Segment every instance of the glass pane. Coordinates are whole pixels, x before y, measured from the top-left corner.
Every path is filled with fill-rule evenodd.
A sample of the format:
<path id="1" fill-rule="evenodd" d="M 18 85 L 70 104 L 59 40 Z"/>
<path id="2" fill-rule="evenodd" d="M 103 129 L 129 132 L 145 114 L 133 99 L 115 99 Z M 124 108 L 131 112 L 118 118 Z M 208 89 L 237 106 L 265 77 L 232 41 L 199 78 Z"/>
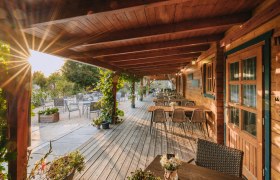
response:
<path id="1" fill-rule="evenodd" d="M 242 61 L 243 73 L 242 71 L 243 80 L 256 80 L 256 57 L 252 57 L 254 58 L 250 58 Z"/>
<path id="2" fill-rule="evenodd" d="M 242 110 L 242 114 L 243 130 L 244 130 L 253 135 L 256 136 L 256 114 L 254 113 L 249 112 L 244 110 Z"/>
<path id="3" fill-rule="evenodd" d="M 238 109 L 234 107 L 230 107 L 230 112 L 229 110 L 230 114 L 230 117 L 229 122 L 234 124 L 238 126 L 239 126 L 239 109 Z"/>
<path id="4" fill-rule="evenodd" d="M 239 101 L 239 85 L 230 85 L 230 102 L 238 103 Z"/>
<path id="5" fill-rule="evenodd" d="M 232 81 L 239 80 L 239 62 L 234 62 L 236 63 L 231 63 L 230 66 L 230 80 Z"/>
<path id="6" fill-rule="evenodd" d="M 250 107 L 254 107 L 255 109 L 256 105 L 256 85 L 242 85 L 242 91 L 243 91 L 242 95 L 242 99 L 243 105 Z"/>

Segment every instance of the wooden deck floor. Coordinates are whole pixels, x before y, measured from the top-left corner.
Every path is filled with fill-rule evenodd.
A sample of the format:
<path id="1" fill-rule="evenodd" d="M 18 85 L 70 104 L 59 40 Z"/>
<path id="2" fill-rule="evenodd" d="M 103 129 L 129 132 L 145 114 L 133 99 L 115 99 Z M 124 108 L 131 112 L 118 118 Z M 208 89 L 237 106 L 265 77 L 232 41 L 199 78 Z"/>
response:
<path id="1" fill-rule="evenodd" d="M 86 166 L 85 170 L 80 174 L 76 174 L 75 179 L 86 179 L 84 180 L 93 179 L 91 180 L 99 179 L 103 180 L 108 179 L 110 180 L 115 179 L 125 179 L 133 171 L 139 168 L 143 169 L 153 160 L 156 155 L 160 154 L 169 153 L 178 154 L 183 160 L 187 160 L 194 156 L 193 149 L 195 145 L 193 141 L 184 137 L 184 133 L 178 128 L 175 128 L 175 134 L 170 133 L 168 125 L 168 132 L 166 137 L 163 125 L 158 124 L 155 131 L 150 135 L 149 126 L 151 113 L 147 112 L 148 106 L 152 105 L 151 98 L 146 98 L 145 102 L 137 102 L 137 106 L 134 110 L 130 108 L 130 103 L 126 103 L 124 106 L 125 114 L 124 122 L 122 124 L 115 126 L 109 130 L 102 130 L 79 148 L 82 153 L 85 156 Z M 203 136 L 197 132 L 196 134 L 202 137 Z M 186 134 L 190 136 L 190 132 Z"/>

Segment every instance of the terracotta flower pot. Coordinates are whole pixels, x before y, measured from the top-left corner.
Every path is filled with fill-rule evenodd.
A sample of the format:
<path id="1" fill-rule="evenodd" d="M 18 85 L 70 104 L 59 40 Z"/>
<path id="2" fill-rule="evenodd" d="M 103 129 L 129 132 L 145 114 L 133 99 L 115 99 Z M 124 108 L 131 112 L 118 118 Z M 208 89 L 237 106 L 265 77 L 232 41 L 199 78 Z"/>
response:
<path id="1" fill-rule="evenodd" d="M 75 171 L 73 171 L 73 172 L 69 174 L 66 178 L 63 179 L 65 180 L 73 180 L 75 173 Z"/>
<path id="2" fill-rule="evenodd" d="M 178 175 L 177 170 L 171 171 L 165 169 L 164 180 L 178 180 Z"/>

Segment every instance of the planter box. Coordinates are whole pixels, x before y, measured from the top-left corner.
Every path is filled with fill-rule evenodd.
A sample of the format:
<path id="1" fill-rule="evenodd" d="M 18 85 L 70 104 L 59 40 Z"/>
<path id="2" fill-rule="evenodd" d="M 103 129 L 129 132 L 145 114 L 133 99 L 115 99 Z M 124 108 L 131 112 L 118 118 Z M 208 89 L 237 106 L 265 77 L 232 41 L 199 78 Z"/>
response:
<path id="1" fill-rule="evenodd" d="M 39 115 L 38 120 L 39 123 L 51 123 L 58 122 L 59 120 L 59 113 L 54 113 L 56 114 L 48 115 Z"/>

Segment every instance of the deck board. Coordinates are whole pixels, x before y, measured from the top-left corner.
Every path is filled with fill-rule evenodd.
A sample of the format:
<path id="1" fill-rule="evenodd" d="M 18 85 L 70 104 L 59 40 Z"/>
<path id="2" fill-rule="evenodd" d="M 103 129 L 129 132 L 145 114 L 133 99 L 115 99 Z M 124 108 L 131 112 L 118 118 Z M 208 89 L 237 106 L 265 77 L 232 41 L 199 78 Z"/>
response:
<path id="1" fill-rule="evenodd" d="M 166 135 L 164 126 L 162 124 L 158 124 L 153 130 L 151 135 L 149 130 L 151 114 L 146 110 L 149 106 L 153 105 L 151 97 L 147 97 L 144 102 L 137 102 L 137 106 L 135 109 L 131 109 L 128 102 L 124 107 L 125 115 L 124 122 L 119 125 L 112 126 L 110 130 L 101 130 L 88 141 L 79 148 L 81 152 L 85 157 L 86 166 L 82 173 L 75 175 L 75 179 L 125 179 L 133 171 L 140 168 L 143 169 L 159 154 L 169 153 L 178 154 L 183 160 L 187 160 L 194 156 L 193 148 L 195 145 L 194 141 L 187 138 L 185 138 L 185 134 L 179 127 L 174 127 L 174 134 L 172 134 L 168 123 L 167 126 L 168 131 Z M 191 134 L 191 132 L 187 131 L 187 136 L 190 136 L 203 138 L 203 136 L 198 133 Z"/>

